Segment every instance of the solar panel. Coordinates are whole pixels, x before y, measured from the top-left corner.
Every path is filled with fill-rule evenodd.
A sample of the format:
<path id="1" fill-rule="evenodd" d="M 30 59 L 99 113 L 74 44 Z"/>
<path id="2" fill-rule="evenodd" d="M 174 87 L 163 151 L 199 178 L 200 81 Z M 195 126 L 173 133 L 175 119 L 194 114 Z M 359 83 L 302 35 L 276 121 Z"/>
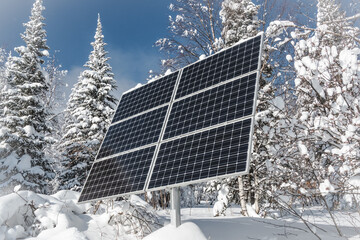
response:
<path id="1" fill-rule="evenodd" d="M 155 107 L 169 102 L 174 88 L 177 77 L 179 72 L 175 72 L 155 81 L 149 83 L 144 86 L 124 94 L 123 95 L 120 102 L 112 121 L 114 123 L 128 117 Z"/>
<path id="2" fill-rule="evenodd" d="M 150 179 L 149 188 L 151 190 L 165 186 L 169 186 L 182 183 L 195 181 L 237 172 L 242 172 L 246 170 L 247 156 L 248 154 L 251 124 L 252 118 L 237 122 L 190 135 L 167 142 L 161 144 L 160 150 Z"/>
<path id="3" fill-rule="evenodd" d="M 227 83 L 181 100 L 173 103 L 172 108 L 163 139 L 166 139 L 193 131 L 204 128 L 253 114 L 253 107 L 256 82 L 256 73 L 244 77 Z"/>
<path id="4" fill-rule="evenodd" d="M 105 197 L 124 194 L 124 193 L 142 191 L 149 171 L 150 166 L 155 150 L 155 146 L 150 147 L 101 161 L 95 162 L 93 165 L 88 178 L 80 196 L 79 202 L 100 199 Z"/>
<path id="5" fill-rule="evenodd" d="M 167 112 L 168 106 L 165 106 L 137 116 L 120 122 L 113 125 L 109 128 L 100 150 L 97 157 L 99 159 L 132 149 L 147 145 L 158 141 L 161 129 Z"/>
<path id="6" fill-rule="evenodd" d="M 218 83 L 222 82 L 258 69 L 261 36 L 260 35 L 247 41 L 213 55 L 203 60 L 184 68 L 181 78 L 179 86 L 177 91 L 176 98 L 179 98 Z"/>
<path id="7" fill-rule="evenodd" d="M 188 66 L 178 71 L 126 93 L 122 97 L 109 129 L 102 144 L 81 194 L 80 202 L 119 196 L 126 194 L 135 193 L 198 182 L 225 176 L 239 175 L 247 172 L 253 131 L 255 107 L 260 66 L 261 49 L 263 34 L 259 35 Z"/>

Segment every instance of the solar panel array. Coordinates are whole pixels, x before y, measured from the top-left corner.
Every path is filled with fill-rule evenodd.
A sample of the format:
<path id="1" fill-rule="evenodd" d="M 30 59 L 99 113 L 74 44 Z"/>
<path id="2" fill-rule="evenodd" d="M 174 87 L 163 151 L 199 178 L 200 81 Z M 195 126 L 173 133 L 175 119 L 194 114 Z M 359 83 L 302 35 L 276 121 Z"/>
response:
<path id="1" fill-rule="evenodd" d="M 244 173 L 248 170 L 248 165 L 253 127 L 253 119 L 255 108 L 257 81 L 259 77 L 259 67 L 263 34 L 259 35 L 213 55 L 166 76 L 123 94 L 108 131 L 96 158 L 84 187 L 80 196 L 79 202 L 83 202 L 159 189 L 171 186 L 177 186 L 216 178 L 220 176 L 227 176 Z"/>

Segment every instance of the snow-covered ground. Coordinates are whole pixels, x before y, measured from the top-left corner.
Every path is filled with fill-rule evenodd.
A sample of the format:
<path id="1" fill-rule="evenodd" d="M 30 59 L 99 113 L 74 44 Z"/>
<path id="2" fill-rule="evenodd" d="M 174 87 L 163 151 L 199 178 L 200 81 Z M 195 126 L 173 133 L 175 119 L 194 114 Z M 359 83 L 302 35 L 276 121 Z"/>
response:
<path id="1" fill-rule="evenodd" d="M 308 239 L 318 239 L 315 235 L 311 233 L 301 221 L 290 216 L 284 217 L 277 219 L 253 217 L 244 217 L 240 215 L 240 207 L 236 206 L 226 210 L 226 216 L 212 217 L 213 212 L 211 206 L 202 206 L 200 207 L 182 209 L 182 225 L 177 229 L 170 225 L 170 224 L 144 238 L 144 240 L 178 240 L 182 239 L 191 240 L 199 239 L 223 240 L 246 239 L 276 240 L 295 239 L 303 240 Z M 305 219 L 315 224 L 311 227 L 314 232 L 319 235 L 321 239 L 331 240 L 342 239 L 338 234 L 330 219 L 329 214 L 313 207 L 311 210 L 303 213 Z M 344 235 L 344 239 L 352 239 L 350 240 L 360 239 L 360 217 L 359 213 L 338 213 L 334 216 L 340 225 L 340 229 Z M 169 213 L 165 211 L 159 213 L 169 219 Z"/>
<path id="2" fill-rule="evenodd" d="M 38 194 L 28 191 L 19 191 L 0 198 L 0 240 L 28 239 L 65 240 L 75 240 L 120 239 L 129 240 L 142 239 L 144 235 L 148 235 L 143 240 L 203 240 L 266 239 L 318 239 L 300 220 L 288 215 L 277 219 L 253 217 L 244 217 L 239 214 L 240 209 L 237 205 L 227 209 L 225 216 L 213 217 L 213 211 L 212 206 L 205 204 L 192 208 L 182 208 L 182 225 L 176 228 L 169 224 L 170 210 L 155 211 L 140 198 L 133 195 L 128 202 L 123 201 L 110 204 L 102 204 L 98 206 L 89 204 L 76 204 L 80 193 L 69 191 L 62 191 L 50 196 Z M 309 227 L 322 239 L 341 239 L 330 219 L 329 214 L 313 207 L 310 211 L 302 212 L 304 218 L 314 224 Z M 333 214 L 345 239 L 360 239 L 360 218 L 357 212 Z M 147 221 L 138 220 L 142 218 Z"/>

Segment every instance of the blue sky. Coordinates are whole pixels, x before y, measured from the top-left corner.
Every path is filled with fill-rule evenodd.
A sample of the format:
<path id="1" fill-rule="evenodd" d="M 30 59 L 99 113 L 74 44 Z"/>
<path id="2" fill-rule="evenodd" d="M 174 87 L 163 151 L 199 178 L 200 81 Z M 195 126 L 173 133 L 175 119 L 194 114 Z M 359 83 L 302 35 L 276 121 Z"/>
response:
<path id="1" fill-rule="evenodd" d="M 154 42 L 161 37 L 166 37 L 169 11 L 168 6 L 172 0 L 140 0 L 136 1 L 126 0 L 44 0 L 44 5 L 46 9 L 43 13 L 45 20 L 48 39 L 48 45 L 52 51 L 59 50 L 56 55 L 59 64 L 69 71 L 66 80 L 70 87 L 66 90 L 68 94 L 82 70 L 92 48 L 90 44 L 93 40 L 96 27 L 97 13 L 101 14 L 105 42 L 108 44 L 106 48 L 111 58 L 109 62 L 113 68 L 118 85 L 117 98 L 124 91 L 134 86 L 139 82 L 144 83 L 150 69 L 157 69 L 159 65 L 160 55 L 157 48 L 153 47 Z M 0 46 L 8 50 L 13 50 L 13 48 L 24 44 L 19 35 L 24 32 L 23 24 L 28 21 L 32 5 L 35 0 L 0 0 Z M 358 12 L 349 6 L 352 0 L 340 0 L 348 12 Z M 310 12 L 314 10 L 315 6 L 305 8 Z M 257 0 L 257 4 L 263 1 Z"/>
<path id="2" fill-rule="evenodd" d="M 166 29 L 168 25 L 168 17 L 169 13 L 168 6 L 171 0 L 144 0 L 140 1 L 108 0 L 44 0 L 44 5 L 46 9 L 43 13 L 46 25 L 48 44 L 52 51 L 59 50 L 56 54 L 58 62 L 65 69 L 69 71 L 66 81 L 70 84 L 70 88 L 77 79 L 92 48 L 90 44 L 94 39 L 97 17 L 97 13 L 100 13 L 103 26 L 103 33 L 107 44 L 106 49 L 109 53 L 110 61 L 119 89 L 117 96 L 123 91 L 128 89 L 140 82 L 145 82 L 148 70 L 158 68 L 160 56 L 157 48 L 153 47 L 154 42 L 159 38 L 166 35 Z M 0 46 L 9 50 L 24 44 L 19 35 L 25 31 L 22 23 L 28 22 L 33 0 L 0 0 Z"/>

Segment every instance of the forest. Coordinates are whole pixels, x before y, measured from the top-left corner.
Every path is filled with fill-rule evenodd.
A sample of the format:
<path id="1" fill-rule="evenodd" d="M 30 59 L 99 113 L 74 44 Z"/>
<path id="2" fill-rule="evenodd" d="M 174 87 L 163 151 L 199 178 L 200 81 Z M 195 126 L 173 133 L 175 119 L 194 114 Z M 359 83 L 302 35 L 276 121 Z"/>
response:
<path id="1" fill-rule="evenodd" d="M 294 234 L 284 234 L 275 230 L 274 239 L 359 239 L 360 168 L 360 2 L 328 0 L 307 1 L 267 0 L 173 0 L 169 7 L 169 23 L 166 36 L 160 36 L 154 44 L 161 57 L 158 70 L 150 70 L 147 81 L 151 81 L 263 32 L 264 42 L 253 139 L 249 174 L 210 181 L 181 187 L 181 204 L 187 219 L 200 219 L 208 207 L 207 219 L 225 219 L 241 225 L 243 219 L 258 219 L 252 230 L 278 224 Z M 64 92 L 64 80 L 67 73 L 56 60 L 55 54 L 47 44 L 46 20 L 43 16 L 46 4 L 41 0 L 34 0 L 29 19 L 24 25 L 24 32 L 19 34 L 24 44 L 13 49 L 0 48 L 0 239 L 143 239 L 232 239 L 236 236 L 214 225 L 220 237 L 212 237 L 195 221 L 197 225 L 183 224 L 183 231 L 191 234 L 165 238 L 151 233 L 158 229 L 168 234 L 176 234 L 176 229 L 163 230 L 169 220 L 170 192 L 162 190 L 78 205 L 77 200 L 118 105 L 114 92 L 120 83 L 113 74 L 113 68 L 122 66 L 109 66 L 111 52 L 107 52 L 101 19 L 106 16 L 98 15 L 91 52 L 68 98 Z M 257 234 L 253 239 L 273 239 Z M 287 223 L 296 222 L 296 227 Z M 262 234 L 271 234 L 263 229 Z"/>

